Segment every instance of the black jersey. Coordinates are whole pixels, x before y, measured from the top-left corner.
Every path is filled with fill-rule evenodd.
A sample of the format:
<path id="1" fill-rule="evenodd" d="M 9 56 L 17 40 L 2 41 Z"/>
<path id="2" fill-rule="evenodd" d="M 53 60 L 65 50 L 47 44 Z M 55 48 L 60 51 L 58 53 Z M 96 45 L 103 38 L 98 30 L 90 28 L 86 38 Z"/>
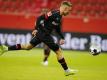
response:
<path id="1" fill-rule="evenodd" d="M 59 11 L 58 10 L 54 10 L 52 11 L 51 11 L 46 14 L 44 14 L 38 17 L 36 23 L 36 29 L 39 31 L 46 32 L 43 34 L 47 33 L 45 34 L 51 34 L 54 29 L 59 35 L 63 40 L 64 38 L 61 31 L 61 25 L 62 21 L 61 23 L 62 19 L 62 16 L 61 16 Z"/>

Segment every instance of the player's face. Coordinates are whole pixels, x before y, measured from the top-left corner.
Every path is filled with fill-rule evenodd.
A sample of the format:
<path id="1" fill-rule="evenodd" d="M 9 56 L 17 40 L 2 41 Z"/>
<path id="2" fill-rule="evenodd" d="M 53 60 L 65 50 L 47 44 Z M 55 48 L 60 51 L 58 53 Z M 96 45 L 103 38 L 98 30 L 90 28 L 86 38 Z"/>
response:
<path id="1" fill-rule="evenodd" d="M 68 15 L 71 11 L 72 7 L 66 6 L 64 6 L 63 9 L 63 14 L 64 16 Z"/>

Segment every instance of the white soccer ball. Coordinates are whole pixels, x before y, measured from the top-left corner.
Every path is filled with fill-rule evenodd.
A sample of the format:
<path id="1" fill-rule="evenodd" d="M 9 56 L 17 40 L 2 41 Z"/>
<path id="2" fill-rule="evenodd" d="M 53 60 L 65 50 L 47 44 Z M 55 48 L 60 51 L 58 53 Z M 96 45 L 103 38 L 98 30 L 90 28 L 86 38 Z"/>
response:
<path id="1" fill-rule="evenodd" d="M 91 44 L 90 47 L 90 53 L 94 56 L 95 56 L 101 53 L 101 47 L 95 44 Z"/>

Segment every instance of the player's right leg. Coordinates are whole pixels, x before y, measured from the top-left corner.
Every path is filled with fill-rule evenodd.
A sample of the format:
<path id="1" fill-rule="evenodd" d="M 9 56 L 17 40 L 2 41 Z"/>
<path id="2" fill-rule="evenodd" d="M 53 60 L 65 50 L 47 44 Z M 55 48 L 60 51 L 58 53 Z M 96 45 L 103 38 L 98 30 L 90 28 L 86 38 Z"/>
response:
<path id="1" fill-rule="evenodd" d="M 2 45 L 0 47 L 0 54 L 3 54 L 5 52 L 15 50 L 30 50 L 31 49 L 41 42 L 36 36 L 32 38 L 29 44 L 17 44 L 12 46 L 8 46 Z"/>
<path id="2" fill-rule="evenodd" d="M 8 47 L 4 45 L 1 45 L 0 48 L 0 55 L 4 54 L 3 53 L 8 51 Z"/>
<path id="3" fill-rule="evenodd" d="M 55 49 L 56 48 L 52 48 L 56 50 L 53 51 L 55 52 L 57 57 L 58 61 L 64 69 L 65 70 L 65 74 L 66 76 L 73 75 L 79 71 L 72 69 L 68 68 L 67 64 L 64 58 L 63 54 L 60 47 L 59 49 L 57 48 Z"/>
<path id="4" fill-rule="evenodd" d="M 1 45 L 0 48 L 0 52 L 1 56 L 4 52 L 15 50 L 29 50 L 33 48 L 35 46 L 33 45 L 29 43 L 30 44 L 18 44 L 11 46 Z"/>

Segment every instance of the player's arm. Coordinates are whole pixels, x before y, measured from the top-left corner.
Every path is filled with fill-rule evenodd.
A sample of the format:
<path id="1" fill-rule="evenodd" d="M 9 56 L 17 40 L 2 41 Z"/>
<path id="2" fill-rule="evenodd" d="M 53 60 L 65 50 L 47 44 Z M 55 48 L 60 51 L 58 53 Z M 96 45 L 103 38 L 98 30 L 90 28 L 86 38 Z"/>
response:
<path id="1" fill-rule="evenodd" d="M 36 36 L 36 34 L 38 31 L 36 29 L 32 31 L 32 35 L 35 36 Z"/>
<path id="2" fill-rule="evenodd" d="M 60 37 L 59 44 L 61 45 L 65 43 L 64 37 L 61 30 L 60 25 L 58 26 L 56 26 L 56 31 Z"/>
<path id="3" fill-rule="evenodd" d="M 38 31 L 37 30 L 38 26 L 37 28 L 36 23 L 35 21 L 34 30 L 32 31 L 32 35 L 35 36 Z"/>
<path id="4" fill-rule="evenodd" d="M 37 18 L 36 24 L 37 30 L 39 29 L 46 32 L 47 34 L 48 30 L 45 28 L 46 24 L 46 20 L 48 19 L 45 18 L 45 14 L 42 15 Z"/>
<path id="5" fill-rule="evenodd" d="M 63 38 L 64 40 L 64 37 L 61 30 L 59 26 L 56 27 L 56 31 L 62 40 Z"/>
<path id="6" fill-rule="evenodd" d="M 44 14 L 40 16 L 37 18 L 34 28 L 35 26 L 35 31 L 34 29 L 32 33 L 36 35 L 36 34 L 38 31 L 40 29 L 47 32 L 47 31 L 44 27 L 46 19 L 45 20 L 45 15 Z"/>
<path id="7" fill-rule="evenodd" d="M 38 17 L 34 27 L 36 29 L 32 31 L 32 34 L 33 36 L 36 35 L 38 28 L 43 29 L 41 30 L 47 31 L 44 27 L 45 23 L 43 23 L 53 15 L 50 14 L 51 12 L 47 13 L 45 13 Z"/>

